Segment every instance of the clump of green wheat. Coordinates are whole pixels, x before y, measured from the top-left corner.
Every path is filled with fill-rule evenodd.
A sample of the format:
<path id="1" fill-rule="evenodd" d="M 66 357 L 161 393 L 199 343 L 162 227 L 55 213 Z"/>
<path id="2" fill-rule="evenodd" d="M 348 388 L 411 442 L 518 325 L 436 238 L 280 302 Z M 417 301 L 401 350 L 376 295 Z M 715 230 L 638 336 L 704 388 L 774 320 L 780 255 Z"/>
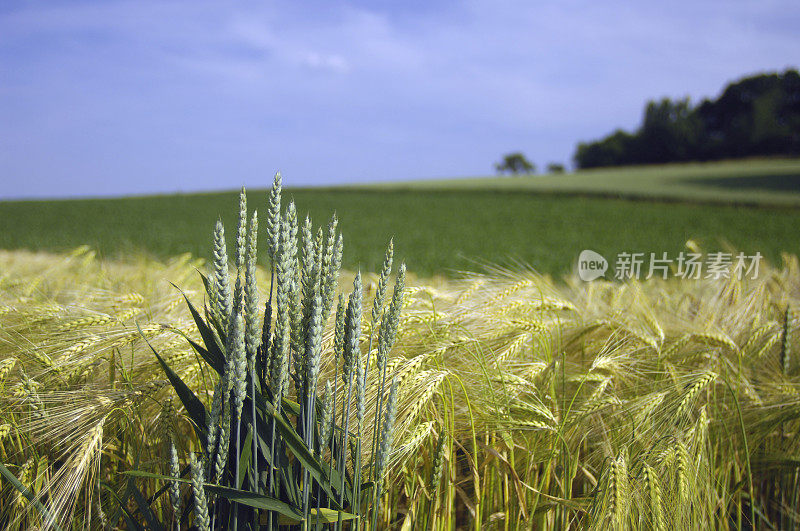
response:
<path id="1" fill-rule="evenodd" d="M 330 384 L 340 380 L 338 363 L 322 375 L 323 333 L 331 311 L 338 280 L 342 245 L 335 216 L 324 230 L 315 231 L 308 216 L 300 231 L 293 202 L 281 211 L 281 181 L 278 175 L 269 196 L 268 244 L 272 260 L 270 292 L 276 292 L 273 319 L 273 301 L 268 298 L 262 319 L 256 273 L 258 229 L 256 212 L 248 219 L 247 196 L 242 189 L 235 252 L 235 278 L 230 275 L 223 225 L 218 222 L 214 231 L 214 259 L 210 278 L 204 278 L 209 304 L 203 316 L 188 303 L 203 343 L 189 342 L 214 380 L 212 397 L 208 408 L 156 350 L 152 349 L 192 422 L 199 452 L 190 458 L 194 503 L 189 503 L 175 487 L 180 476 L 164 477 L 170 487 L 171 519 L 165 523 L 177 527 L 189 517 L 199 529 L 275 527 L 293 523 L 305 527 L 354 521 L 354 525 L 376 525 L 393 442 L 398 382 L 391 383 L 383 411 L 386 382 L 385 362 L 396 338 L 402 306 L 405 269 L 401 265 L 391 303 L 384 309 L 383 300 L 391 271 L 392 251 L 391 243 L 373 302 L 370 336 L 379 318 L 378 365 L 382 377 L 370 380 L 377 401 L 372 427 L 366 422 L 370 340 L 366 359 L 362 350 L 362 276 L 356 274 L 343 316 L 334 322 L 334 335 L 341 338 L 336 348 L 336 358 L 342 357 L 340 408 Z M 143 523 L 158 519 L 151 514 L 150 503 L 137 499 Z M 177 471 L 175 450 L 170 446 L 170 471 Z M 133 470 L 132 475 L 154 479 L 158 476 Z M 327 390 L 325 397 L 318 397 L 322 388 Z M 292 395 L 287 384 L 294 381 Z"/>

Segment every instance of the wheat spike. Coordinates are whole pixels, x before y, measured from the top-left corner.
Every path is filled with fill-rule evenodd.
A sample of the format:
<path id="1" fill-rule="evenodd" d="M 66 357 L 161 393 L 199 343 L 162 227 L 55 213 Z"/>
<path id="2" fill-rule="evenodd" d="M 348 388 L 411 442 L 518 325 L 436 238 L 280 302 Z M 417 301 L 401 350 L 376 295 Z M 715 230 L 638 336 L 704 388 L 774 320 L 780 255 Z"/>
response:
<path id="1" fill-rule="evenodd" d="M 174 441 L 174 437 L 171 433 L 168 447 L 169 467 L 169 474 L 174 478 L 180 477 L 180 467 L 177 450 Z M 169 489 L 169 496 L 175 518 L 179 517 L 181 508 L 181 503 L 180 482 L 176 481 L 171 481 Z"/>
<path id="2" fill-rule="evenodd" d="M 309 323 L 307 339 L 305 343 L 306 347 L 305 355 L 306 365 L 305 369 L 308 388 L 310 393 L 313 393 L 316 388 L 320 370 L 320 364 L 322 349 L 322 331 L 323 327 L 322 318 L 322 300 L 320 296 L 316 295 L 313 301 Z"/>
<path id="3" fill-rule="evenodd" d="M 232 332 L 233 338 L 231 350 L 228 354 L 229 364 L 229 369 L 231 373 L 230 386 L 233 393 L 234 405 L 234 414 L 237 421 L 241 418 L 243 404 L 246 391 L 247 377 L 247 355 L 245 347 L 244 334 L 244 326 L 241 314 L 237 314 L 234 318 L 234 324 Z"/>
<path id="4" fill-rule="evenodd" d="M 748 339 L 742 347 L 741 352 L 745 354 L 750 354 L 754 349 L 757 343 L 762 340 L 770 332 L 774 329 L 775 323 L 769 322 L 761 326 L 749 335 Z"/>
<path id="5" fill-rule="evenodd" d="M 254 375 L 256 354 L 261 345 L 261 324 L 259 320 L 259 299 L 256 275 L 258 220 L 257 211 L 255 211 L 251 218 L 247 244 L 245 283 L 244 295 L 245 335 L 245 348 L 247 353 L 248 369 Z"/>
<path id="6" fill-rule="evenodd" d="M 26 399 L 31 407 L 31 417 L 38 420 L 44 420 L 46 417 L 45 406 L 38 393 L 37 389 L 38 385 L 35 381 L 28 377 L 22 369 L 20 369 L 22 383 L 22 387 L 24 390 Z"/>
<path id="7" fill-rule="evenodd" d="M 784 320 L 782 333 L 781 352 L 780 358 L 782 370 L 784 374 L 788 374 L 790 370 L 791 366 L 790 332 L 790 323 L 792 319 L 792 313 L 791 306 L 787 305 L 784 315 Z"/>
<path id="8" fill-rule="evenodd" d="M 217 478 L 218 483 L 222 481 L 221 475 L 227 463 L 231 439 L 231 409 L 230 400 L 225 399 L 223 406 L 222 419 L 219 431 L 219 443 L 213 464 L 213 477 Z"/>
<path id="9" fill-rule="evenodd" d="M 428 403 L 437 391 L 440 385 L 449 374 L 445 371 L 437 371 L 433 370 L 420 373 L 415 378 L 415 382 L 422 382 L 426 385 L 421 389 L 415 389 L 414 398 L 414 402 L 405 419 L 407 423 L 416 418 L 416 417 Z"/>
<path id="10" fill-rule="evenodd" d="M 290 346 L 291 306 L 294 256 L 291 241 L 290 226 L 287 219 L 282 222 L 280 228 L 280 237 L 276 252 L 276 264 L 277 290 L 275 311 L 276 317 L 272 348 L 270 354 L 270 370 L 272 390 L 277 404 L 281 402 L 288 380 L 288 355 Z"/>
<path id="11" fill-rule="evenodd" d="M 267 223 L 269 257 L 274 267 L 276 263 L 276 255 L 280 233 L 280 226 L 281 222 L 280 218 L 281 206 L 282 181 L 280 172 L 276 172 L 273 183 L 268 198 Z"/>
<path id="12" fill-rule="evenodd" d="M 76 330 L 82 328 L 107 324 L 116 320 L 116 318 L 109 315 L 97 315 L 99 316 L 94 316 L 77 319 L 63 324 L 56 329 L 61 332 L 66 332 Z"/>
<path id="13" fill-rule="evenodd" d="M 650 523 L 654 531 L 666 531 L 667 528 L 665 524 L 662 508 L 662 497 L 659 479 L 654 470 L 649 465 L 644 464 L 643 469 L 643 473 L 645 484 L 645 489 L 647 493 L 649 503 Z"/>
<path id="14" fill-rule="evenodd" d="M 753 357 L 756 361 L 761 358 L 775 346 L 782 338 L 782 334 L 778 333 L 773 333 L 762 346 L 754 355 Z"/>
<path id="15" fill-rule="evenodd" d="M 0 361 L 0 387 L 4 386 L 6 379 L 8 375 L 13 369 L 17 363 L 17 359 L 13 357 L 9 357 Z"/>
<path id="16" fill-rule="evenodd" d="M 212 402 L 209 414 L 208 431 L 208 450 L 210 454 L 209 458 L 213 460 L 213 456 L 216 448 L 219 436 L 219 424 L 221 417 L 223 402 L 226 401 L 227 389 L 227 376 L 224 372 L 214 386 Z"/>
<path id="17" fill-rule="evenodd" d="M 390 240 L 385 256 L 382 268 L 379 277 L 374 298 L 371 317 L 373 327 L 377 322 L 382 310 L 389 276 L 391 272 L 393 257 L 393 240 Z"/>
<path id="18" fill-rule="evenodd" d="M 524 279 L 499 292 L 492 300 L 492 302 L 496 302 L 503 299 L 508 297 L 524 289 L 533 285 L 533 282 L 529 279 Z"/>
<path id="19" fill-rule="evenodd" d="M 322 256 L 321 267 L 321 292 L 323 300 L 323 305 L 322 318 L 323 322 L 327 321 L 331 311 L 339 276 L 339 271 L 341 266 L 342 252 L 342 242 L 341 235 L 337 236 L 336 230 L 338 225 L 338 219 L 334 215 L 329 223 L 325 249 Z"/>
<path id="20" fill-rule="evenodd" d="M 684 334 L 676 340 L 671 343 L 666 349 L 662 349 L 661 356 L 665 358 L 669 358 L 679 352 L 690 342 L 692 338 L 692 334 Z"/>
<path id="21" fill-rule="evenodd" d="M 247 200 L 245 187 L 242 187 L 240 191 L 239 200 L 239 213 L 237 229 L 236 252 L 236 267 L 240 272 L 244 267 L 246 251 L 247 229 Z"/>
<path id="22" fill-rule="evenodd" d="M 443 473 L 445 455 L 446 435 L 440 433 L 437 439 L 436 447 L 433 455 L 431 475 L 429 483 L 429 489 L 434 496 L 438 495 Z"/>
<path id="23" fill-rule="evenodd" d="M 355 367 L 356 357 L 359 353 L 359 341 L 361 328 L 362 288 L 360 271 L 356 276 L 353 285 L 353 291 L 349 298 L 345 316 L 345 328 L 343 342 L 343 378 L 348 382 Z"/>
<path id="24" fill-rule="evenodd" d="M 228 325 L 228 317 L 232 311 L 233 303 L 233 298 L 230 286 L 230 279 L 228 267 L 228 260 L 223 223 L 218 220 L 215 227 L 214 234 L 214 243 L 213 276 L 212 289 L 210 294 L 212 315 L 214 315 L 221 326 L 226 329 Z"/>
<path id="25" fill-rule="evenodd" d="M 704 388 L 717 378 L 717 374 L 711 371 L 707 371 L 706 373 L 697 378 L 694 382 L 687 386 L 680 402 L 676 413 L 677 417 L 682 417 L 694 403 L 695 399 Z"/>
<path id="26" fill-rule="evenodd" d="M 621 530 L 625 528 L 624 524 L 626 509 L 628 498 L 628 484 L 626 460 L 623 454 L 611 460 L 609 468 L 607 485 L 608 509 L 608 518 L 613 529 Z"/>
<path id="27" fill-rule="evenodd" d="M 189 456 L 189 460 L 191 469 L 191 482 L 195 500 L 194 507 L 195 524 L 200 531 L 210 531 L 211 527 L 208 511 L 208 501 L 204 489 L 205 480 L 202 467 L 192 451 Z"/>
<path id="28" fill-rule="evenodd" d="M 719 347 L 727 349 L 734 353 L 738 353 L 739 349 L 735 342 L 725 334 L 721 332 L 704 332 L 702 333 L 693 333 L 692 338 L 696 341 L 711 346 Z"/>
<path id="29" fill-rule="evenodd" d="M 384 314 L 379 331 L 378 356 L 378 364 L 381 368 L 385 365 L 388 354 L 395 343 L 399 326 L 404 294 L 406 269 L 405 263 L 402 263 L 399 267 L 395 283 L 392 299 L 387 310 Z"/>
<path id="30" fill-rule="evenodd" d="M 675 461 L 675 476 L 677 497 L 677 501 L 680 507 L 687 507 L 690 501 L 688 495 L 689 491 L 689 487 L 688 483 L 689 479 L 688 475 L 689 457 L 686 445 L 679 441 L 676 444 L 675 452 L 676 456 Z"/>

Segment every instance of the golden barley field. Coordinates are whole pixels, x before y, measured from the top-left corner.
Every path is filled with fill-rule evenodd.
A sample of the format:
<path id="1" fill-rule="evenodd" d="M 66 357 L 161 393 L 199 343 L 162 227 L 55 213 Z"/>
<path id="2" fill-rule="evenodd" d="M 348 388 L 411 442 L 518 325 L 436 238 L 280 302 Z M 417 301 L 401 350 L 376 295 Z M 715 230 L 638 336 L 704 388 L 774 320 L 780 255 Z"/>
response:
<path id="1" fill-rule="evenodd" d="M 558 282 L 530 271 L 495 271 L 458 280 L 407 279 L 397 340 L 385 366 L 398 384 L 397 413 L 387 471 L 388 478 L 375 524 L 378 528 L 420 529 L 683 528 L 790 528 L 798 524 L 800 381 L 796 342 L 800 270 L 796 256 L 786 256 L 783 263 L 767 268 L 758 280 L 583 282 L 572 277 Z M 140 503 L 160 522 L 171 522 L 173 509 L 162 480 L 123 475 L 131 469 L 169 475 L 166 424 L 172 425 L 179 463 L 186 464 L 189 452 L 200 452 L 189 418 L 145 338 L 204 402 L 210 403 L 213 384 L 208 368 L 184 338 L 200 338 L 177 284 L 196 306 L 203 306 L 202 261 L 186 256 L 163 262 L 142 259 L 119 262 L 100 260 L 86 247 L 61 255 L 20 252 L 0 252 L 0 416 L 0 456 L 8 472 L 19 480 L 24 493 L 4 480 L 1 500 L 3 528 L 26 529 L 58 524 L 63 528 L 127 528 L 147 520 Z M 331 381 L 334 315 L 323 333 L 321 380 Z M 376 408 L 378 377 L 367 374 L 365 411 Z M 377 275 L 364 274 L 364 300 L 375 294 Z M 366 318 L 358 342 L 365 358 L 370 328 Z M 366 414 L 362 439 L 368 440 L 375 422 Z M 264 288 L 270 272 L 258 270 Z M 342 285 L 354 276 L 343 272 Z"/>

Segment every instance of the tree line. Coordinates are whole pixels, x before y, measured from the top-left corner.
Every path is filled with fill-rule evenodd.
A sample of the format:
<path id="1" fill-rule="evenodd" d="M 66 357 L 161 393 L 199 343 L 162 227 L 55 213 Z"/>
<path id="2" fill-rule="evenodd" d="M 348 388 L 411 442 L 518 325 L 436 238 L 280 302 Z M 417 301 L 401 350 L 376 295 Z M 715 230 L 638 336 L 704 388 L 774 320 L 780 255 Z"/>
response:
<path id="1" fill-rule="evenodd" d="M 574 159 L 577 168 L 690 161 L 701 161 L 758 156 L 800 156 L 800 75 L 797 70 L 789 69 L 782 73 L 766 73 L 744 78 L 728 85 L 716 100 L 705 99 L 698 105 L 692 106 L 688 98 L 673 100 L 668 98 L 647 102 L 641 126 L 633 133 L 619 129 L 599 141 L 578 144 Z"/>

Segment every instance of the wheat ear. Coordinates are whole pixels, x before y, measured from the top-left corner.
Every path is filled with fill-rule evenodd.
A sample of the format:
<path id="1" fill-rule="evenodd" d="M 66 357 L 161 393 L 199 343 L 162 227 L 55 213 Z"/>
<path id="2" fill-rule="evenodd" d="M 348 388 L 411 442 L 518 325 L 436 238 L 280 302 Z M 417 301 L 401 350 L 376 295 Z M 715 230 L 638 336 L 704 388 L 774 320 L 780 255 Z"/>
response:
<path id="1" fill-rule="evenodd" d="M 344 426 L 342 446 L 340 450 L 339 463 L 339 471 L 344 471 L 348 442 L 351 398 L 355 363 L 357 362 L 356 356 L 360 356 L 359 342 L 361 327 L 362 299 L 362 283 L 360 271 L 358 272 L 353 283 L 353 291 L 350 295 L 345 319 L 344 354 L 344 371 L 347 385 L 346 392 L 347 397 L 343 409 L 343 422 Z M 345 474 L 341 473 L 341 479 L 339 504 L 342 505 L 344 500 L 344 488 Z"/>
<path id="2" fill-rule="evenodd" d="M 374 434 L 371 449 L 373 462 L 380 435 L 380 429 L 379 418 L 382 413 L 385 382 L 387 370 L 387 359 L 396 339 L 404 297 L 406 268 L 403 262 L 398 271 L 395 283 L 393 295 L 388 309 L 383 315 L 379 329 L 376 362 L 381 373 L 381 378 L 378 393 L 374 423 Z M 387 260 L 391 256 L 387 250 Z"/>
<path id="3" fill-rule="evenodd" d="M 227 328 L 228 324 L 227 320 L 232 308 L 232 297 L 230 285 L 230 277 L 228 267 L 228 260 L 223 223 L 218 220 L 215 227 L 214 234 L 214 256 L 213 263 L 214 275 L 212 284 L 211 305 L 211 312 L 223 330 Z"/>
<path id="4" fill-rule="evenodd" d="M 256 404 L 256 384 L 257 374 L 256 369 L 258 353 L 261 347 L 262 336 L 259 332 L 264 329 L 259 324 L 259 300 L 256 273 L 258 225 L 258 216 L 256 210 L 251 218 L 247 247 L 245 283 L 245 299 L 244 303 L 245 315 L 245 348 L 247 356 L 247 371 L 250 381 L 252 436 L 251 460 L 252 464 L 252 478 L 258 478 L 258 448 Z"/>
<path id="5" fill-rule="evenodd" d="M 281 221 L 280 216 L 281 208 L 282 180 L 280 172 L 276 172 L 273 183 L 268 198 L 267 224 L 269 256 L 274 268 L 276 262 L 276 255 L 280 233 L 280 225 Z"/>
<path id="6" fill-rule="evenodd" d="M 446 439 L 446 435 L 440 432 L 433 456 L 431 475 L 429 483 L 429 489 L 434 497 L 438 494 L 443 474 L 444 459 Z"/>
<path id="7" fill-rule="evenodd" d="M 780 355 L 781 367 L 784 374 L 789 374 L 791 363 L 790 333 L 790 325 L 792 318 L 792 313 L 791 306 L 787 305 L 784 315 L 784 320 L 782 334 L 781 351 Z"/>
<path id="8" fill-rule="evenodd" d="M 322 256 L 321 269 L 321 292 L 323 300 L 323 308 L 322 317 L 323 323 L 327 321 L 330 314 L 338 282 L 339 272 L 341 266 L 342 252 L 342 242 L 341 235 L 337 236 L 338 219 L 334 214 L 329 223 L 325 250 Z"/>
<path id="9" fill-rule="evenodd" d="M 684 414 L 688 412 L 689 408 L 693 405 L 695 400 L 701 391 L 709 384 L 716 379 L 717 374 L 711 371 L 707 371 L 687 387 L 679 405 L 676 414 L 677 418 L 681 418 Z"/>
<path id="10" fill-rule="evenodd" d="M 202 467 L 192 451 L 189 456 L 191 471 L 191 482 L 194 495 L 194 506 L 195 524 L 200 531 L 210 531 L 211 527 L 208 511 L 208 501 L 205 492 L 204 486 L 205 480 Z"/>
<path id="11" fill-rule="evenodd" d="M 320 369 L 320 365 L 322 334 L 322 301 L 320 296 L 316 295 L 313 301 L 309 323 L 305 358 L 307 364 L 305 370 L 306 374 L 305 379 L 307 386 L 307 407 L 305 415 L 306 422 L 304 432 L 307 447 L 313 452 L 315 416 L 316 387 Z M 308 471 L 304 469 L 303 497 L 304 515 L 308 515 L 308 501 L 311 489 L 308 479 Z"/>
<path id="12" fill-rule="evenodd" d="M 645 463 L 643 471 L 646 491 L 649 499 L 650 523 L 654 531 L 665 531 L 666 529 L 662 508 L 662 497 L 660 485 L 658 477 L 653 469 Z"/>
<path id="13" fill-rule="evenodd" d="M 270 362 L 270 379 L 273 398 L 273 406 L 277 414 L 280 414 L 282 401 L 288 382 L 288 362 L 287 358 L 290 347 L 291 308 L 292 284 L 294 277 L 294 250 L 291 240 L 291 228 L 287 211 L 287 217 L 280 223 L 279 238 L 275 253 L 277 285 L 276 304 L 276 319 L 272 347 L 269 358 Z M 271 435 L 270 449 L 271 463 L 275 460 L 276 429 L 274 419 L 271 423 Z M 273 495 L 275 489 L 274 478 L 274 466 L 270 463 L 268 477 L 269 494 Z"/>
<path id="14" fill-rule="evenodd" d="M 181 503 L 180 482 L 176 481 L 171 481 L 169 488 L 169 496 L 173 512 L 173 517 L 177 525 L 179 526 Z M 168 449 L 170 475 L 174 478 L 180 477 L 180 468 L 177 450 L 175 444 L 174 435 L 170 434 Z"/>

